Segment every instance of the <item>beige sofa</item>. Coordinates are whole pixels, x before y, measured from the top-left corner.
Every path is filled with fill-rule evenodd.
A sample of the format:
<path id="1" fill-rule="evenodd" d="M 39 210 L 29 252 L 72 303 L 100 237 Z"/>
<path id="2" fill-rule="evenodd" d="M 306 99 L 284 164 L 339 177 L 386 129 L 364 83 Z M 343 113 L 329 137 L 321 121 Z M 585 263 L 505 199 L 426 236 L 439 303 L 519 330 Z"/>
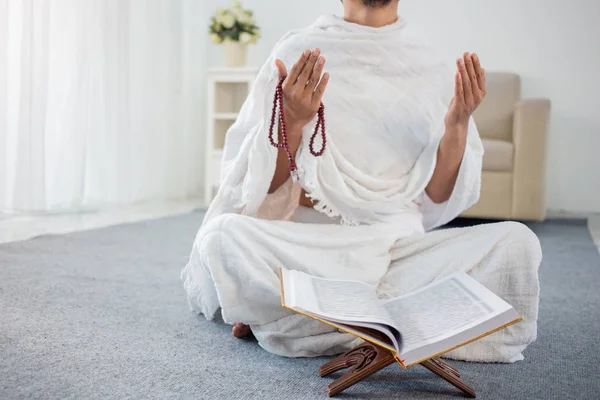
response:
<path id="1" fill-rule="evenodd" d="M 474 116 L 485 150 L 483 165 L 481 196 L 477 204 L 465 212 L 462 216 L 467 217 L 516 220 L 544 220 L 546 213 L 545 182 L 546 150 L 547 134 L 549 121 L 550 101 L 546 99 L 532 99 L 520 100 L 520 77 L 514 73 L 487 73 L 487 82 L 488 94 Z"/>

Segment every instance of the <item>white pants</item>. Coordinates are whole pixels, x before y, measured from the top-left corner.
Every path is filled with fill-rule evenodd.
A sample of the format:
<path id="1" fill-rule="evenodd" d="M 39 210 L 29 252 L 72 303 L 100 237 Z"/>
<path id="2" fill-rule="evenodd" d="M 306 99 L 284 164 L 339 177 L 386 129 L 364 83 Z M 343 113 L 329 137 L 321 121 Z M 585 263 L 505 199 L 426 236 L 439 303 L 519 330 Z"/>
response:
<path id="1" fill-rule="evenodd" d="M 384 234 L 373 243 L 368 238 L 377 235 L 376 227 L 362 228 L 359 235 L 348 234 L 345 242 L 336 241 L 337 229 L 350 228 L 332 224 L 313 210 L 301 208 L 297 213 L 295 222 L 269 221 L 236 215 L 218 217 L 197 241 L 188 267 L 187 288 L 191 305 L 208 318 L 221 306 L 224 320 L 229 323 L 241 322 L 249 324 L 262 347 L 272 353 L 293 357 L 328 355 L 340 353 L 357 344 L 356 338 L 321 323 L 282 308 L 277 271 L 281 266 L 319 275 L 330 265 L 341 265 L 348 270 L 348 280 L 372 268 L 380 297 L 387 298 L 404 294 L 460 271 L 466 272 L 514 307 L 523 318 L 521 322 L 446 354 L 448 358 L 487 362 L 514 362 L 523 359 L 522 351 L 536 339 L 539 293 L 538 270 L 541 260 L 541 251 L 538 239 L 530 229 L 520 223 L 506 222 L 414 234 L 402 239 L 387 243 Z M 314 266 L 313 243 L 317 243 L 321 263 Z M 316 242 L 304 239 L 308 234 L 318 238 Z M 379 277 L 380 264 L 386 268 Z"/>

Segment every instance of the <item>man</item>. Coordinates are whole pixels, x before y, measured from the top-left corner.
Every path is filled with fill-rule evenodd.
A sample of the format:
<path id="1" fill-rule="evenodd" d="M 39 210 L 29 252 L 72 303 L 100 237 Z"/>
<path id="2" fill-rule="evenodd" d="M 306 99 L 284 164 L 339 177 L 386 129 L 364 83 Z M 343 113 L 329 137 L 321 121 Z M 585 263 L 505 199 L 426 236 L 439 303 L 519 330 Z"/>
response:
<path id="1" fill-rule="evenodd" d="M 285 356 L 313 356 L 340 353 L 356 343 L 353 337 L 282 308 L 277 271 L 280 266 L 319 276 L 363 281 L 376 286 L 381 298 L 401 295 L 463 270 L 515 307 L 525 321 L 449 353 L 449 357 L 475 361 L 512 362 L 523 359 L 522 352 L 535 339 L 539 290 L 537 272 L 542 257 L 539 242 L 529 228 L 513 222 L 428 232 L 454 218 L 478 200 L 483 149 L 471 115 L 486 95 L 484 71 L 477 56 L 467 53 L 457 61 L 455 72 L 445 67 L 427 47 L 407 34 L 398 13 L 398 0 L 343 0 L 344 17 L 323 16 L 306 29 L 289 33 L 277 44 L 268 62 L 264 65 L 236 123 L 229 130 L 224 151 L 222 185 L 199 230 L 189 262 L 182 274 L 192 307 L 210 319 L 220 307 L 224 320 L 234 325 L 232 334 L 240 338 L 252 332 L 265 350 Z"/>

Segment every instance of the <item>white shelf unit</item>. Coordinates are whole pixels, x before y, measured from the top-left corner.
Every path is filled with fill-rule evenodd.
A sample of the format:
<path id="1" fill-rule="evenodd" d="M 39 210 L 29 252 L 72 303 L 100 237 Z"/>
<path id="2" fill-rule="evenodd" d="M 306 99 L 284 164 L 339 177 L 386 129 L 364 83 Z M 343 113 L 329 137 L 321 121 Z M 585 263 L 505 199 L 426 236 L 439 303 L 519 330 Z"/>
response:
<path id="1" fill-rule="evenodd" d="M 221 163 L 226 134 L 230 127 L 236 120 L 242 106 L 248 95 L 256 77 L 258 68 L 225 68 L 209 69 L 207 83 L 208 91 L 208 102 L 205 171 L 204 192 L 204 202 L 207 207 L 212 200 L 218 189 L 220 181 Z"/>

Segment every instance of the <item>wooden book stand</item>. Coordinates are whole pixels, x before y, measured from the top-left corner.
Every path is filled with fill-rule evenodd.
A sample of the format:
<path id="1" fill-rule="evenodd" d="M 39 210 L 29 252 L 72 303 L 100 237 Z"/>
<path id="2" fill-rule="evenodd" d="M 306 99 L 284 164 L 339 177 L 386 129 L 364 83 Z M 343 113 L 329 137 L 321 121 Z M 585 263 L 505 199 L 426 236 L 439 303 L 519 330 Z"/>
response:
<path id="1" fill-rule="evenodd" d="M 329 397 L 333 397 L 348 388 L 369 377 L 384 368 L 396 362 L 393 355 L 388 349 L 366 342 L 339 356 L 320 367 L 320 376 L 324 377 L 338 371 L 350 368 L 348 371 L 328 385 L 328 393 Z M 468 397 L 475 398 L 476 394 L 475 390 L 468 385 L 461 379 L 458 371 L 440 359 L 436 358 L 425 361 L 420 364 L 421 365 L 459 389 Z"/>

